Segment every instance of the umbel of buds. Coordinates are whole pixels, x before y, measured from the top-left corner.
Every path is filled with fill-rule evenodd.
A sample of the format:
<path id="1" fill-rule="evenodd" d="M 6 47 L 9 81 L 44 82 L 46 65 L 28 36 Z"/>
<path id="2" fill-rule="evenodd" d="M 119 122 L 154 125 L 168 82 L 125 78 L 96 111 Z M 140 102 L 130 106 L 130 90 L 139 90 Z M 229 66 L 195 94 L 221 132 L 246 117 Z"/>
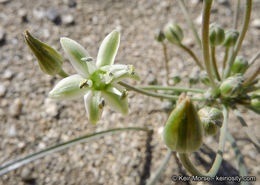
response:
<path id="1" fill-rule="evenodd" d="M 240 74 L 236 74 L 235 76 L 232 76 L 223 81 L 221 85 L 220 86 L 220 91 L 222 96 L 225 97 L 229 97 L 233 98 L 237 96 L 242 90 L 242 85 L 244 81 L 244 77 Z"/>
<path id="2" fill-rule="evenodd" d="M 199 115 L 204 128 L 205 133 L 209 135 L 214 135 L 218 133 L 219 129 L 222 125 L 223 119 L 223 114 L 219 109 L 212 107 L 205 107 L 201 109 L 200 109 L 198 113 Z"/>
<path id="3" fill-rule="evenodd" d="M 228 30 L 225 34 L 225 39 L 223 45 L 226 47 L 231 47 L 235 45 L 237 40 L 239 36 L 239 32 L 236 30 Z"/>
<path id="4" fill-rule="evenodd" d="M 174 23 L 168 23 L 164 28 L 164 34 L 167 40 L 173 44 L 178 45 L 180 45 L 184 37 L 182 29 L 180 28 L 178 24 Z"/>
<path id="5" fill-rule="evenodd" d="M 210 44 L 211 46 L 215 46 L 219 45 L 224 41 L 225 37 L 225 33 L 222 27 L 219 25 L 215 23 L 212 23 L 210 26 Z"/>
<path id="6" fill-rule="evenodd" d="M 239 73 L 244 74 L 248 67 L 248 63 L 247 58 L 246 60 L 243 56 L 240 56 L 236 57 L 236 58 L 232 67 L 232 73 L 234 74 Z"/>
<path id="7" fill-rule="evenodd" d="M 38 61 L 40 68 L 43 72 L 49 75 L 55 75 L 61 72 L 62 68 L 63 60 L 62 56 L 53 48 L 35 38 L 26 30 L 24 34 L 24 37 L 26 42 L 33 53 L 36 57 Z"/>
<path id="8" fill-rule="evenodd" d="M 203 141 L 203 135 L 204 133 L 202 124 L 195 108 L 189 97 L 184 95 L 181 95 L 177 103 L 175 109 L 171 113 L 167 121 L 163 132 L 163 136 L 164 142 L 169 149 L 181 153 L 187 153 L 194 152 L 202 145 Z"/>

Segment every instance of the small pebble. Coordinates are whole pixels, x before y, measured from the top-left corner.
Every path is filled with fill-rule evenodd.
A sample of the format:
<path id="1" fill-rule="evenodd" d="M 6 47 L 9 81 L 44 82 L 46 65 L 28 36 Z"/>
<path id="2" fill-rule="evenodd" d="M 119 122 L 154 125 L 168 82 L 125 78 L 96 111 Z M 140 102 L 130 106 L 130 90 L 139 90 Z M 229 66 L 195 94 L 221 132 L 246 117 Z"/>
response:
<path id="1" fill-rule="evenodd" d="M 54 24 L 59 25 L 61 24 L 61 18 L 58 12 L 55 8 L 49 8 L 47 12 L 47 15 L 46 15 L 48 19 L 54 23 Z"/>
<path id="2" fill-rule="evenodd" d="M 11 105 L 9 108 L 9 112 L 11 116 L 16 117 L 20 115 L 21 114 L 22 106 L 23 106 L 22 102 L 18 97 Z"/>
<path id="3" fill-rule="evenodd" d="M 77 6 L 77 4 L 75 0 L 69 0 L 68 2 L 68 6 L 71 8 L 73 8 Z"/>
<path id="4" fill-rule="evenodd" d="M 71 15 L 66 15 L 62 17 L 62 23 L 65 25 L 74 25 L 75 23 L 74 17 Z"/>
<path id="5" fill-rule="evenodd" d="M 255 28 L 260 29 L 260 19 L 254 19 L 252 22 L 252 26 Z"/>
<path id="6" fill-rule="evenodd" d="M 1 84 L 0 87 L 0 97 L 2 97 L 6 94 L 6 90 L 7 90 L 5 86 Z"/>
<path id="7" fill-rule="evenodd" d="M 2 79 L 6 80 L 10 80 L 12 78 L 13 74 L 10 70 L 7 70 L 3 73 L 2 78 Z"/>
<path id="8" fill-rule="evenodd" d="M 4 32 L 3 28 L 0 27 L 0 46 L 3 46 L 6 42 L 6 32 Z"/>
<path id="9" fill-rule="evenodd" d="M 46 12 L 42 9 L 33 9 L 33 16 L 40 20 L 41 18 L 42 20 L 45 16 Z"/>
<path id="10" fill-rule="evenodd" d="M 24 9 L 20 9 L 18 12 L 19 17 L 21 18 L 21 22 L 23 23 L 27 23 L 28 22 L 27 11 Z"/>

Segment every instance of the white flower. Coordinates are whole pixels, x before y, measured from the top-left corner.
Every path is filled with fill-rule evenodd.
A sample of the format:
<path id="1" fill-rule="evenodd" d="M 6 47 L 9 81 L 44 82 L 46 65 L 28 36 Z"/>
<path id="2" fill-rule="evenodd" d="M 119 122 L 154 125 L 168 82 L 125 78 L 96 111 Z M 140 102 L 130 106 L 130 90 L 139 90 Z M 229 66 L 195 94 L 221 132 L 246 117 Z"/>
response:
<path id="1" fill-rule="evenodd" d="M 85 108 L 90 122 L 95 124 L 101 116 L 104 105 L 107 104 L 111 106 L 115 110 L 123 114 L 128 114 L 127 91 L 116 82 L 124 78 L 130 78 L 139 79 L 131 65 L 113 64 L 119 45 L 120 39 L 120 35 L 118 31 L 115 30 L 108 34 L 101 44 L 98 53 L 96 63 L 94 64 L 93 60 L 82 46 L 73 40 L 64 37 L 60 39 L 61 44 L 72 65 L 78 74 L 75 74 L 65 78 L 60 81 L 49 94 L 50 98 L 63 99 L 75 99 L 84 96 Z"/>

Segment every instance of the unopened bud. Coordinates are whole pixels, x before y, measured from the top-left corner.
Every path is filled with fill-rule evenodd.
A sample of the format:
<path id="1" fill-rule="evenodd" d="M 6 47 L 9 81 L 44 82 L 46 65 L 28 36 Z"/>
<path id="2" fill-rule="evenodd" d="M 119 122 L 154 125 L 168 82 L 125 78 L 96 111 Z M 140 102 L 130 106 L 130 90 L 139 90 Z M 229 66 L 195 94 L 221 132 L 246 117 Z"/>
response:
<path id="1" fill-rule="evenodd" d="M 243 56 L 240 56 L 236 57 L 236 58 L 232 67 L 232 70 L 233 74 L 239 73 L 244 74 L 248 67 L 248 63 L 247 58 L 246 60 Z"/>
<path id="2" fill-rule="evenodd" d="M 223 44 L 225 47 L 231 47 L 235 45 L 237 40 L 239 36 L 239 32 L 236 30 L 228 30 L 225 34 L 225 40 Z"/>
<path id="3" fill-rule="evenodd" d="M 210 25 L 210 35 L 209 33 L 210 40 L 210 44 L 211 46 L 215 46 L 219 45 L 223 42 L 225 38 L 225 34 L 223 28 L 219 25 L 214 23 Z"/>
<path id="4" fill-rule="evenodd" d="M 168 41 L 172 43 L 172 44 L 179 45 L 180 45 L 184 37 L 182 29 L 177 25 L 179 24 L 173 23 L 168 23 L 164 28 L 164 34 Z"/>
<path id="5" fill-rule="evenodd" d="M 165 35 L 164 34 L 161 30 L 157 30 L 154 37 L 155 37 L 155 39 L 159 42 L 163 42 L 164 38 L 165 40 Z"/>
<path id="6" fill-rule="evenodd" d="M 40 68 L 43 72 L 49 75 L 55 75 L 59 73 L 61 71 L 63 62 L 62 56 L 53 48 L 35 38 L 26 30 L 24 34 L 24 37 L 27 44 L 33 53 L 36 57 L 38 61 Z"/>
<path id="7" fill-rule="evenodd" d="M 203 84 L 208 85 L 210 85 L 210 80 L 206 71 L 202 71 L 200 74 L 200 80 Z"/>
<path id="8" fill-rule="evenodd" d="M 179 75 L 175 75 L 172 77 L 174 84 L 175 85 L 181 82 L 181 79 Z"/>
<path id="9" fill-rule="evenodd" d="M 185 96 L 186 95 L 181 95 L 177 103 L 175 109 L 171 113 L 166 123 L 163 134 L 163 138 L 165 143 L 168 148 L 174 151 L 181 153 L 185 153 L 194 152 L 202 145 L 203 141 L 203 127 L 199 117 L 195 108 L 189 97 Z"/>
<path id="10" fill-rule="evenodd" d="M 220 91 L 222 96 L 225 97 L 232 97 L 230 98 L 236 97 L 240 92 L 241 94 L 242 89 L 242 85 L 244 81 L 244 77 L 240 74 L 236 74 L 238 75 L 232 76 L 228 78 L 224 81 L 222 83 L 220 86 Z"/>

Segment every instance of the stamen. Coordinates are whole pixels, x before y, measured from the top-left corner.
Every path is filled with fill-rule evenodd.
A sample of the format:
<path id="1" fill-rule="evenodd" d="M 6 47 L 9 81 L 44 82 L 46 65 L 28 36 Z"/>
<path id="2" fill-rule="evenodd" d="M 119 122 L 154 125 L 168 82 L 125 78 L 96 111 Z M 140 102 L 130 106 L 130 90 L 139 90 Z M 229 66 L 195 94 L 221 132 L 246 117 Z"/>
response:
<path id="1" fill-rule="evenodd" d="M 85 57 L 81 58 L 81 61 L 90 62 L 94 61 L 93 60 L 93 58 L 91 57 Z"/>
<path id="2" fill-rule="evenodd" d="M 100 110 L 101 108 L 102 110 L 105 105 L 105 100 L 102 98 L 98 106 L 99 106 Z"/>
<path id="3" fill-rule="evenodd" d="M 125 99 L 128 95 L 128 91 L 125 89 L 124 89 L 120 98 L 123 99 Z"/>
<path id="4" fill-rule="evenodd" d="M 93 83 L 92 82 L 92 81 L 88 79 L 84 79 L 84 80 L 80 82 L 79 87 L 80 89 L 88 87 L 91 87 Z"/>

